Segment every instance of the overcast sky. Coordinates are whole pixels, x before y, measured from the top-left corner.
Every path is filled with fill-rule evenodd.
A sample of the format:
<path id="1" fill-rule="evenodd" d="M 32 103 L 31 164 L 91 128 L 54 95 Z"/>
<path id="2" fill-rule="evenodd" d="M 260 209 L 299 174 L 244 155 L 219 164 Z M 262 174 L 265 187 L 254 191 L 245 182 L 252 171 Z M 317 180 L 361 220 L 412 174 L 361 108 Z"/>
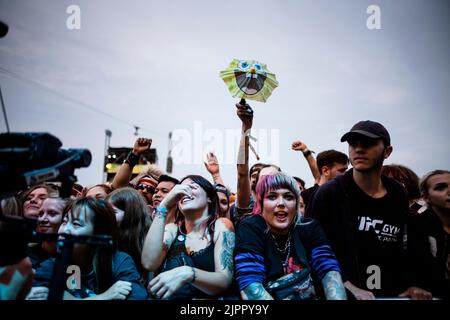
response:
<path id="1" fill-rule="evenodd" d="M 152 138 L 159 157 L 159 165 L 164 168 L 168 149 L 168 134 L 171 130 L 181 139 L 174 142 L 174 175 L 180 178 L 191 172 L 209 177 L 200 161 L 201 154 L 212 149 L 220 155 L 222 175 L 226 183 L 234 189 L 236 185 L 235 153 L 240 124 L 234 105 L 238 100 L 231 97 L 219 74 L 234 59 L 254 59 L 267 64 L 269 70 L 277 75 L 279 85 L 266 103 L 250 102 L 255 112 L 253 133 L 258 139 L 257 149 L 261 154 L 263 162 L 276 162 L 289 174 L 300 176 L 311 186 L 313 180 L 303 156 L 289 149 L 293 140 L 301 139 L 314 151 L 334 149 L 347 153 L 347 143 L 340 143 L 340 138 L 356 121 L 369 119 L 383 123 L 391 134 L 394 152 L 386 162 L 407 165 L 421 175 L 433 169 L 450 169 L 450 40 L 450 2 L 434 0 L 347 1 L 301 0 L 267 1 L 171 0 L 167 1 L 57 0 L 0 0 L 0 19 L 9 25 L 10 31 L 0 42 L 0 83 L 11 129 L 15 132 L 47 131 L 61 139 L 64 148 L 89 148 L 93 155 L 92 165 L 76 171 L 80 184 L 91 185 L 101 182 L 106 128 L 112 131 L 111 147 L 132 146 L 135 139 L 133 125 L 141 127 L 140 135 Z M 76 4 L 81 10 L 81 28 L 72 30 L 65 25 L 69 16 L 65 9 Z M 365 11 L 374 3 L 381 9 L 381 29 L 369 30 L 366 22 L 371 15 Z M 5 133 L 6 127 L 3 117 L 0 121 L 0 131 Z M 251 164 L 257 160 L 251 155 Z"/>

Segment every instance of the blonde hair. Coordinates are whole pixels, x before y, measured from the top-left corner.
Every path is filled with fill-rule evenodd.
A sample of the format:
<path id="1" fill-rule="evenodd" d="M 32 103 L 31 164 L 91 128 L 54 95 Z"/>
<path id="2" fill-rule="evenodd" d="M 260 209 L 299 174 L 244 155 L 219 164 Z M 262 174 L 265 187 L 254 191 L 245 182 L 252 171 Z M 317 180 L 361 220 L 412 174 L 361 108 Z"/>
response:
<path id="1" fill-rule="evenodd" d="M 159 167 L 155 164 L 149 164 L 144 166 L 139 174 L 129 182 L 133 185 L 136 186 L 141 178 L 145 176 L 149 176 L 153 178 L 157 181 L 158 181 L 160 176 L 164 174 L 164 171 Z"/>
<path id="2" fill-rule="evenodd" d="M 437 175 L 446 174 L 450 174 L 450 171 L 446 170 L 436 170 L 429 172 L 420 178 L 419 187 L 422 195 L 427 194 L 428 192 L 428 181 L 430 177 Z"/>

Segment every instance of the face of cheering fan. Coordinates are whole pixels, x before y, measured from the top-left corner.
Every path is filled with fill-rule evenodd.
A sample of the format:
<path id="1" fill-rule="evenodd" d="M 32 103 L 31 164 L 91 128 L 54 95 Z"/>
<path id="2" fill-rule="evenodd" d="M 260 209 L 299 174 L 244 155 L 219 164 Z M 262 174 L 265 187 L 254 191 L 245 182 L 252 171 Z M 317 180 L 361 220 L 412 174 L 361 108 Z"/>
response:
<path id="1" fill-rule="evenodd" d="M 23 213 L 26 218 L 33 219 L 37 219 L 39 215 L 43 201 L 47 198 L 50 197 L 46 188 L 36 188 L 29 194 L 28 195 L 25 200 L 23 206 Z"/>
<path id="2" fill-rule="evenodd" d="M 59 234 L 67 234 L 79 236 L 82 235 L 90 236 L 94 234 L 94 213 L 91 209 L 87 208 L 83 208 L 75 211 L 71 210 L 64 218 L 62 223 L 59 229 Z"/>
<path id="3" fill-rule="evenodd" d="M 296 217 L 297 209 L 297 203 L 295 194 L 288 189 L 281 188 L 283 189 L 270 190 L 264 194 L 263 202 L 262 215 L 272 232 L 276 234 L 287 234 L 291 225 Z"/>
<path id="4" fill-rule="evenodd" d="M 99 186 L 96 186 L 89 189 L 86 194 L 87 197 L 92 197 L 96 199 L 105 199 L 107 196 L 108 195 L 106 191 L 103 187 Z"/>
<path id="5" fill-rule="evenodd" d="M 54 233 L 58 233 L 58 230 L 62 222 L 62 219 L 64 207 L 64 203 L 61 199 L 55 198 L 46 198 L 43 202 L 39 215 L 37 223 L 37 232 L 50 234 Z"/>
<path id="6" fill-rule="evenodd" d="M 429 178 L 427 182 L 427 191 L 424 196 L 427 203 L 437 208 L 443 212 L 450 214 L 450 173 L 445 173 L 441 174 L 434 175 Z"/>
<path id="7" fill-rule="evenodd" d="M 179 207 L 180 211 L 184 214 L 191 211 L 205 210 L 208 206 L 208 198 L 206 193 L 200 185 L 196 183 L 192 180 L 188 178 L 183 181 L 181 185 L 188 185 L 191 190 L 191 196 L 184 196 L 179 202 Z"/>
<path id="8" fill-rule="evenodd" d="M 161 181 L 163 182 L 159 182 L 155 190 L 152 198 L 154 207 L 157 207 L 167 195 L 174 187 L 176 183 L 169 181 Z"/>
<path id="9" fill-rule="evenodd" d="M 219 205 L 221 214 L 221 216 L 226 217 L 228 217 L 229 211 L 229 202 L 227 196 L 223 193 L 221 192 L 217 192 L 218 197 L 219 201 Z"/>

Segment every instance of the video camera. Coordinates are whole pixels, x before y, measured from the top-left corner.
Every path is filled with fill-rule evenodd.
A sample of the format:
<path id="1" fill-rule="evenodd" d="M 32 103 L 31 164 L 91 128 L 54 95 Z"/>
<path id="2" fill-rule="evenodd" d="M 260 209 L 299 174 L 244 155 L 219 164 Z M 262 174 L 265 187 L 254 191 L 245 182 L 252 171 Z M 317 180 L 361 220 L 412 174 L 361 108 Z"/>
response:
<path id="1" fill-rule="evenodd" d="M 17 216 L 17 212 L 4 212 L 7 202 L 13 199 L 7 199 L 28 187 L 48 181 L 61 182 L 60 197 L 69 197 L 73 184 L 76 180 L 74 169 L 82 167 L 89 167 L 91 160 L 91 152 L 86 149 L 61 149 L 62 143 L 58 138 L 48 133 L 2 133 L 0 137 L 0 253 L 0 266 L 12 263 L 25 255 L 28 242 L 43 240 L 40 237 L 49 237 L 53 235 L 42 235 L 36 234 L 36 220 L 28 219 L 21 216 Z"/>
<path id="2" fill-rule="evenodd" d="M 57 181 L 61 182 L 60 197 L 69 197 L 73 184 L 76 180 L 74 173 L 75 168 L 87 167 L 90 165 L 92 157 L 89 149 L 61 149 L 62 144 L 60 140 L 54 136 L 48 133 L 4 133 L 0 135 L 0 195 L 7 195 L 37 184 L 47 181 Z"/>

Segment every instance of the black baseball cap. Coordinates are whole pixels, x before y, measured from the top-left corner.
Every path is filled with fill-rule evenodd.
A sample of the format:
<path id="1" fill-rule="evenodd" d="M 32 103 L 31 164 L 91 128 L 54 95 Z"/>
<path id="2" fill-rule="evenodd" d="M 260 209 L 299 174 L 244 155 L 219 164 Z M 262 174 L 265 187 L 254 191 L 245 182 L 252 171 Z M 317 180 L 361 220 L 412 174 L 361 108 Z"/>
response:
<path id="1" fill-rule="evenodd" d="M 377 122 L 368 120 L 364 121 L 361 121 L 357 123 L 352 127 L 350 131 L 344 134 L 341 138 L 341 143 L 349 140 L 355 136 L 363 136 L 374 139 L 382 139 L 386 146 L 391 146 L 391 141 L 390 136 L 386 128 L 381 124 Z"/>

